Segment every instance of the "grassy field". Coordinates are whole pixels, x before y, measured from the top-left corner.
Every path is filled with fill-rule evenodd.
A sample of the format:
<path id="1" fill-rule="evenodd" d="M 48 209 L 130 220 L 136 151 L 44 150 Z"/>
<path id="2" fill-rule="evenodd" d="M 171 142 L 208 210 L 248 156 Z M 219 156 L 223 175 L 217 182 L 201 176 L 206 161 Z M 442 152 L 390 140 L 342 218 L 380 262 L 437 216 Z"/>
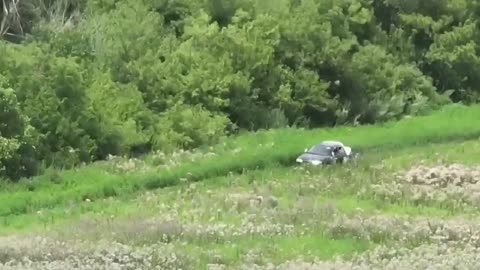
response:
<path id="1" fill-rule="evenodd" d="M 63 206 L 87 200 L 91 201 L 116 196 L 129 196 L 138 192 L 177 185 L 183 181 L 199 181 L 232 173 L 240 173 L 245 170 L 258 169 L 281 165 L 292 165 L 296 156 L 305 148 L 326 139 L 339 139 L 359 151 L 371 154 L 377 151 L 384 151 L 427 143 L 454 141 L 476 138 L 480 137 L 480 125 L 474 125 L 480 118 L 480 106 L 470 107 L 456 105 L 447 107 L 431 115 L 392 122 L 377 126 L 347 127 L 313 130 L 284 129 L 265 132 L 252 133 L 229 139 L 216 146 L 199 150 L 194 153 L 181 153 L 173 157 L 157 154 L 137 162 L 121 160 L 104 164 L 92 165 L 72 171 L 51 172 L 31 180 L 25 180 L 23 184 L 14 186 L 8 185 L 0 187 L 0 217 L 36 212 L 41 209 Z"/>
<path id="2" fill-rule="evenodd" d="M 480 108 L 451 107 L 432 115 L 379 126 L 334 129 L 318 131 L 282 130 L 245 135 L 209 149 L 203 149 L 195 153 L 182 153 L 170 157 L 155 153 L 143 161 L 113 160 L 81 168 L 75 171 L 52 172 L 20 186 L 6 186 L 0 194 L 0 269 L 354 269 L 408 269 L 424 269 L 428 266 L 438 269 L 477 269 L 479 260 L 480 228 L 478 215 L 480 202 L 480 167 L 475 166 L 480 160 L 480 126 L 475 125 Z M 292 165 L 291 160 L 305 148 L 319 141 L 332 138 L 341 140 L 362 150 L 362 158 L 355 163 L 319 168 Z"/>

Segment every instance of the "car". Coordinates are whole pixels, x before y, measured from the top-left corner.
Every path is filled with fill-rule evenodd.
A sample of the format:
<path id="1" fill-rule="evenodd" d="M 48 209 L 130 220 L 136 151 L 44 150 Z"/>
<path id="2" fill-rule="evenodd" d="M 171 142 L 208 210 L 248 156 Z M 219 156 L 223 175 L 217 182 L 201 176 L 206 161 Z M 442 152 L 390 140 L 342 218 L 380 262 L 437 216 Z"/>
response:
<path id="1" fill-rule="evenodd" d="M 336 141 L 322 141 L 322 142 L 314 146 L 309 149 L 305 149 L 305 152 L 296 159 L 296 163 L 303 163 L 315 165 L 345 163 L 351 159 L 355 159 L 358 155 L 358 153 L 353 153 L 351 147 L 345 146 L 342 142 Z"/>

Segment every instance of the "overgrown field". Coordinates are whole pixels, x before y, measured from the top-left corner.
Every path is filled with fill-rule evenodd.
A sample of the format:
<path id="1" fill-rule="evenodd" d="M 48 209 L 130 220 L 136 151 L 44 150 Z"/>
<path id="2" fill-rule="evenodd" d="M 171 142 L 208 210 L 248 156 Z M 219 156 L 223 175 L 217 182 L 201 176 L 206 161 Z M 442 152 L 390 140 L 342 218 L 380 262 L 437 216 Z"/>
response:
<path id="1" fill-rule="evenodd" d="M 87 200 L 91 201 L 109 197 L 128 196 L 137 192 L 178 185 L 184 181 L 198 181 L 253 169 L 267 168 L 278 165 L 291 165 L 298 154 L 311 145 L 327 139 L 338 139 L 351 146 L 357 151 L 364 152 L 367 159 L 376 152 L 403 148 L 414 145 L 436 142 L 461 140 L 480 137 L 480 125 L 474 125 L 480 118 L 480 107 L 449 106 L 431 115 L 407 119 L 375 126 L 347 127 L 314 130 L 282 129 L 265 132 L 251 133 L 238 137 L 233 137 L 213 147 L 199 150 L 193 153 L 180 153 L 174 156 L 166 156 L 159 153 L 151 155 L 141 160 L 128 160 L 118 159 L 68 171 L 60 172 L 51 170 L 45 175 L 29 180 L 17 185 L 4 185 L 0 192 L 0 217 L 7 217 L 14 215 L 35 212 L 41 209 L 62 206 Z"/>
<path id="2" fill-rule="evenodd" d="M 375 127 L 343 128 L 321 131 L 282 130 L 244 136 L 224 142 L 222 152 L 220 145 L 210 149 L 211 157 L 204 152 L 196 154 L 186 153 L 170 158 L 152 155 L 142 162 L 114 160 L 72 171 L 50 174 L 52 181 L 46 176 L 27 186 L 6 186 L 2 194 L 1 208 L 8 209 L 8 198 L 21 198 L 22 194 L 30 194 L 24 211 L 2 212 L 2 236 L 0 240 L 0 269 L 295 269 L 424 269 L 428 266 L 438 269 L 478 269 L 480 229 L 479 223 L 480 181 L 480 142 L 473 136 L 478 136 L 475 125 L 453 119 L 473 120 L 477 108 L 452 107 L 433 115 Z M 362 149 L 362 158 L 355 163 L 319 168 L 292 165 L 287 161 L 310 144 L 333 136 Z M 134 194 L 134 183 L 155 174 L 172 176 L 169 187 Z M 103 187 L 106 183 L 119 185 L 117 196 L 106 198 L 102 195 L 85 198 L 75 193 L 87 187 Z M 220 167 L 237 163 L 245 168 L 242 172 Z M 158 167 L 160 159 L 171 161 Z M 180 180 L 173 178 L 176 174 L 186 177 Z M 388 142 L 394 142 L 396 147 L 388 147 Z"/>

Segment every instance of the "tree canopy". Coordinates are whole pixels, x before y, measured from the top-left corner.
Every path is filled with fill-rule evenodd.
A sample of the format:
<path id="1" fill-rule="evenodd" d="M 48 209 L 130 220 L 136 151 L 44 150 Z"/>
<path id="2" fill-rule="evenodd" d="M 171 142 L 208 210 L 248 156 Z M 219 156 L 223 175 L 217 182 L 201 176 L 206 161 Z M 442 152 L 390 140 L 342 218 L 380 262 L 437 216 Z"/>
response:
<path id="1" fill-rule="evenodd" d="M 69 167 L 105 158 L 108 154 L 121 155 L 156 150 L 169 151 L 179 147 L 187 149 L 217 142 L 221 137 L 241 129 L 254 130 L 287 126 L 315 127 L 349 123 L 376 123 L 418 113 L 451 102 L 473 103 L 479 100 L 480 65 L 479 46 L 480 3 L 475 0 L 145 0 L 2 0 L 0 15 L 0 119 L 0 176 L 14 180 L 37 174 L 43 166 Z"/>

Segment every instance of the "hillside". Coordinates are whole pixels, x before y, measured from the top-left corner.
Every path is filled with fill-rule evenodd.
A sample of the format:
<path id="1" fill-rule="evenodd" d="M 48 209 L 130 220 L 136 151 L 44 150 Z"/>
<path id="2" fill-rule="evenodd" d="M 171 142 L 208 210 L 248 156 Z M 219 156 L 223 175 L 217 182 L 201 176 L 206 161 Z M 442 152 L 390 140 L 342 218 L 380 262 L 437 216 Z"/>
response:
<path id="1" fill-rule="evenodd" d="M 432 114 L 380 125 L 313 130 L 288 129 L 259 132 L 228 139 L 218 145 L 193 153 L 184 152 L 174 156 L 150 155 L 141 160 L 116 158 L 69 171 L 50 171 L 31 182 L 5 185 L 0 195 L 1 216 L 0 269 L 137 269 L 293 269 L 313 263 L 308 269 L 351 269 L 354 264 L 363 269 L 384 269 L 389 266 L 398 269 L 423 269 L 427 264 L 448 269 L 461 264 L 466 269 L 476 269 L 478 222 L 478 185 L 480 170 L 476 165 L 480 160 L 479 126 L 472 125 L 480 111 L 480 107 L 450 106 Z M 362 151 L 362 158 L 355 163 L 321 168 L 295 165 L 291 162 L 306 147 L 321 140 L 337 138 Z"/>
<path id="2" fill-rule="evenodd" d="M 226 135 L 249 131 L 290 126 L 310 128 L 327 127 L 348 123 L 371 124 L 426 112 L 450 102 L 474 103 L 478 100 L 479 38 L 476 26 L 479 21 L 479 3 L 473 0 L 429 0 L 421 2 L 405 0 L 217 0 L 31 0 L 4 0 L 0 13 L 0 105 L 1 135 L 0 177 L 14 181 L 45 173 L 45 167 L 70 168 L 114 155 L 137 155 L 155 151 L 170 153 L 176 150 L 216 144 Z"/>
<path id="3" fill-rule="evenodd" d="M 365 158 L 379 151 L 386 151 L 405 148 L 411 146 L 438 142 L 459 141 L 478 138 L 480 134 L 480 126 L 472 124 L 478 122 L 480 114 L 480 106 L 472 106 L 450 105 L 429 115 L 378 125 L 355 127 L 342 127 L 330 129 L 305 130 L 295 129 L 280 129 L 247 134 L 236 137 L 231 137 L 214 146 L 188 153 L 166 156 L 161 153 L 153 154 L 142 159 L 132 159 L 116 158 L 109 162 L 101 162 L 75 169 L 62 171 L 51 169 L 41 176 L 23 181 L 15 185 L 5 184 L 0 192 L 0 217 L 8 217 L 14 215 L 36 212 L 40 209 L 68 205 L 88 200 L 93 201 L 105 198 L 129 196 L 138 192 L 178 185 L 186 181 L 201 181 L 209 178 L 225 176 L 232 173 L 240 173 L 246 170 L 268 168 L 277 165 L 292 165 L 295 159 L 304 149 L 322 140 L 331 139 L 340 140 L 353 147 L 356 151 L 365 152 Z"/>
<path id="4" fill-rule="evenodd" d="M 479 269 L 480 158 L 479 51 L 480 1 L 473 0 L 33 0 L 5 0 L 0 2 L 0 270 L 113 269 L 313 269 Z M 304 149 L 324 140 L 340 140 L 361 154 L 358 161 L 343 165 L 323 167 L 300 166 L 293 161 Z"/>
<path id="5" fill-rule="evenodd" d="M 178 185 L 131 196 L 64 204 L 57 207 L 2 218 L 2 229 L 4 236 L 0 236 L 0 267 L 7 270 L 20 269 L 176 269 L 296 269 L 307 269 L 352 269 L 353 264 L 359 267 L 354 269 L 425 269 L 426 265 L 440 269 L 476 269 L 478 262 L 478 194 L 480 143 L 476 139 L 456 142 L 430 143 L 393 148 L 379 148 L 374 152 L 365 152 L 365 157 L 356 163 L 320 168 L 299 166 L 289 167 L 272 166 L 267 168 L 246 170 L 242 173 L 209 178 L 198 182 L 187 181 Z M 139 166 L 132 171 L 143 170 Z"/>

